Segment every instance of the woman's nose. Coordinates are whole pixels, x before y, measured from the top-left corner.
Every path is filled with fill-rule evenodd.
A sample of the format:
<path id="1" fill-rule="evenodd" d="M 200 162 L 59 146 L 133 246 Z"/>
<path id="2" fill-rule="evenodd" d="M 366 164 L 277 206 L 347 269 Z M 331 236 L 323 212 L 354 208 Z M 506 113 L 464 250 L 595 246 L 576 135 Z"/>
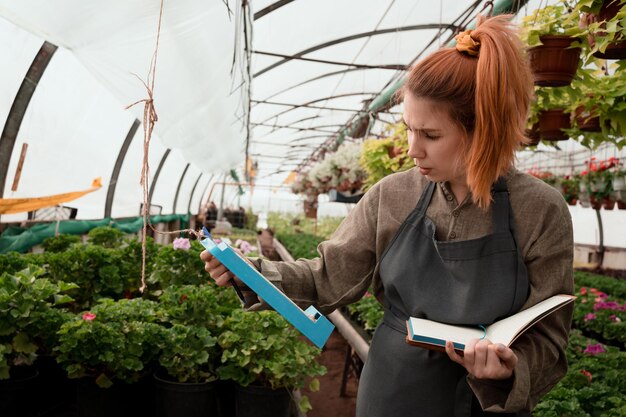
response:
<path id="1" fill-rule="evenodd" d="M 409 146 L 408 155 L 413 159 L 419 159 L 424 158 L 425 154 L 424 150 L 420 144 L 419 138 L 414 134 L 410 134 L 408 142 Z"/>

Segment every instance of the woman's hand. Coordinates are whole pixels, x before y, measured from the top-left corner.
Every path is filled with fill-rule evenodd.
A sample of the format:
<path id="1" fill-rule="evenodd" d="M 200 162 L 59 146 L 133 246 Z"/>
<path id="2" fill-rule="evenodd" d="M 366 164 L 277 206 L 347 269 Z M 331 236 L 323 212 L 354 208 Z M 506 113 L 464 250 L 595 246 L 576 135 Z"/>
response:
<path id="1" fill-rule="evenodd" d="M 238 285 L 242 285 L 242 282 L 231 272 L 215 257 L 208 251 L 204 250 L 200 255 L 201 260 L 205 262 L 205 270 L 209 273 L 210 277 L 214 280 L 217 285 L 221 286 L 225 286 L 230 284 L 230 280 L 233 278 Z M 247 261 L 250 263 L 246 258 L 242 256 Z"/>
<path id="2" fill-rule="evenodd" d="M 464 352 L 462 356 L 455 352 L 452 342 L 448 341 L 445 346 L 446 352 L 451 360 L 463 366 L 470 374 L 479 379 L 485 379 L 502 380 L 511 377 L 518 360 L 518 358 L 512 350 L 502 344 L 493 344 L 489 339 L 472 339 L 465 347 Z"/>

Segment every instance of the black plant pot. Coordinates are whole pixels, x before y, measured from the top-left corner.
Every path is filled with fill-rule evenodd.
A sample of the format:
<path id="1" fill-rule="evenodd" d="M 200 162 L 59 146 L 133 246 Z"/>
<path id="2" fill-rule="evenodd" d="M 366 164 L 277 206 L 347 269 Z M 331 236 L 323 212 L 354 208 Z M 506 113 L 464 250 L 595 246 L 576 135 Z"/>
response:
<path id="1" fill-rule="evenodd" d="M 35 363 L 39 374 L 33 392 L 33 397 L 37 399 L 38 415 L 50 415 L 54 410 L 65 409 L 76 404 L 76 380 L 67 378 L 67 373 L 57 364 L 55 357 L 48 355 L 39 355 Z"/>
<path id="2" fill-rule="evenodd" d="M 235 403 L 236 413 L 236 417 L 290 417 L 291 394 L 287 389 L 279 389 L 275 390 L 267 387 L 259 386 L 250 386 L 244 387 L 240 386 L 236 386 Z"/>
<path id="3" fill-rule="evenodd" d="M 0 416 L 5 417 L 34 417 L 36 413 L 35 403 L 32 398 L 32 390 L 38 377 L 38 373 L 35 367 L 16 367 L 11 369 L 11 378 L 7 380 L 0 380 Z"/>
<path id="4" fill-rule="evenodd" d="M 82 378 L 77 381 L 77 398 L 76 403 L 77 413 L 77 417 L 150 417 L 154 416 L 154 395 L 152 377 L 144 378 L 135 383 L 128 383 L 117 381 L 109 388 L 100 388 L 92 378 Z"/>
<path id="5" fill-rule="evenodd" d="M 155 381 L 155 404 L 157 417 L 177 417 L 181 416 L 190 417 L 207 417 L 218 416 L 218 411 L 216 390 L 217 382 L 197 383 L 182 383 L 170 381 L 166 379 L 161 375 L 155 373 L 154 377 Z"/>

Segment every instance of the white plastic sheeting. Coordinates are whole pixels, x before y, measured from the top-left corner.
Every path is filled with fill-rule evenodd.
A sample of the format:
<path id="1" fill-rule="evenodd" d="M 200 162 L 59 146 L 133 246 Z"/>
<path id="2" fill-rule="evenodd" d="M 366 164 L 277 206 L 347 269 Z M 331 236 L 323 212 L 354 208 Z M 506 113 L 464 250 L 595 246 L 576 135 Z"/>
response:
<path id="1" fill-rule="evenodd" d="M 22 80 L 44 40 L 59 46 L 37 87 L 23 120 L 11 158 L 5 184 L 4 198 L 36 197 L 87 188 L 94 177 L 102 177 L 103 188 L 68 205 L 79 207 L 78 218 L 103 218 L 108 184 L 121 146 L 135 118 L 143 120 L 143 103 L 126 110 L 127 105 L 149 96 L 144 86 L 155 47 L 160 2 L 155 0 L 113 0 L 104 5 L 98 1 L 70 0 L 50 2 L 44 0 L 2 1 L 0 5 L 0 44 L 3 53 L 0 84 L 0 119 L 4 123 Z M 162 207 L 162 213 L 187 213 L 192 188 L 200 172 L 207 174 L 224 171 L 242 164 L 245 147 L 245 112 L 247 108 L 247 87 L 245 75 L 241 72 L 242 54 L 237 16 L 230 17 L 226 5 L 220 1 L 190 0 L 164 1 L 160 41 L 156 64 L 154 102 L 158 118 L 150 151 L 150 165 L 153 176 L 166 148 L 173 150 L 165 162 L 151 203 Z M 142 198 L 140 182 L 143 131 L 140 127 L 125 159 L 117 185 L 112 213 L 113 217 L 137 216 Z M 13 192 L 11 186 L 23 142 L 29 145 L 18 189 Z M 187 163 L 192 163 L 181 184 L 176 207 L 172 207 L 181 177 Z M 3 222 L 23 219 L 26 215 L 1 216 Z M 191 212 L 197 212 L 200 197 L 196 197 Z M 207 182 L 201 180 L 197 187 L 205 187 Z M 233 54 L 238 55 L 233 67 Z"/>

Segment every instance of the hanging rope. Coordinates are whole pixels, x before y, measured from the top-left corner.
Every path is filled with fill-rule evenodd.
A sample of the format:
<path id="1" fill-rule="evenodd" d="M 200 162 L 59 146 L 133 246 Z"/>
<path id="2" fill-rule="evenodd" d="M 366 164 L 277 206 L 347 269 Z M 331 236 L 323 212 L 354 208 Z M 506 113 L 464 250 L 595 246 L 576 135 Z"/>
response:
<path id="1" fill-rule="evenodd" d="M 149 148 L 152 134 L 158 118 L 154 105 L 154 89 L 156 70 L 157 56 L 159 47 L 164 0 L 161 0 L 159 14 L 155 49 L 151 59 L 148 75 L 146 81 L 141 80 L 135 73 L 135 75 L 142 83 L 146 90 L 147 98 L 135 102 L 125 107 L 128 109 L 140 103 L 144 103 L 143 120 L 143 131 L 144 135 L 143 144 L 143 156 L 140 183 L 142 185 L 143 199 L 143 208 L 142 212 L 143 220 L 142 245 L 142 255 L 141 284 L 139 291 L 143 293 L 147 286 L 145 278 L 146 254 L 146 239 L 148 227 L 155 233 L 168 235 L 171 234 L 178 234 L 186 232 L 196 236 L 199 240 L 203 235 L 191 229 L 186 229 L 167 232 L 156 231 L 150 222 L 149 209 L 150 205 L 149 196 Z"/>

